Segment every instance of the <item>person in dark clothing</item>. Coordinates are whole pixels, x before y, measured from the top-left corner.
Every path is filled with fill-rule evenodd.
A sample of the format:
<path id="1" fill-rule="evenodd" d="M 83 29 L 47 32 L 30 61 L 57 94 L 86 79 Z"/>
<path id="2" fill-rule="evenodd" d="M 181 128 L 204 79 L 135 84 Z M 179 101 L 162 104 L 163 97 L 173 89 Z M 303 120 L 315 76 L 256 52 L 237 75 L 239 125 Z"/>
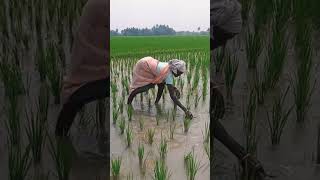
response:
<path id="1" fill-rule="evenodd" d="M 71 70 L 64 79 L 63 83 L 62 96 L 63 107 L 58 117 L 55 132 L 56 136 L 67 136 L 70 128 L 74 120 L 76 115 L 84 105 L 93 101 L 109 97 L 109 72 L 108 68 L 109 48 L 109 3 L 104 0 L 89 0 L 84 7 L 80 19 L 77 33 L 75 35 L 71 56 Z"/>
<path id="2" fill-rule="evenodd" d="M 236 35 L 240 33 L 242 24 L 241 13 L 241 7 L 240 3 L 236 0 L 211 0 L 210 15 L 211 28 L 210 47 L 211 53 L 218 48 L 223 48 L 223 53 L 225 48 L 227 41 L 231 39 Z M 218 140 L 225 146 L 240 160 L 243 165 L 247 165 L 256 172 L 257 175 L 263 178 L 263 177 L 267 176 L 260 162 L 255 159 L 255 158 L 245 151 L 245 150 L 234 138 L 233 139 L 220 122 L 219 119 L 223 118 L 225 110 L 224 98 L 222 94 L 218 89 L 218 84 L 214 81 L 215 77 L 213 72 L 211 68 L 211 73 L 210 92 L 211 96 L 210 101 L 210 114 L 211 122 L 210 127 L 213 131 L 214 138 Z M 213 141 L 211 141 L 211 147 L 213 147 Z M 215 63 L 211 63 L 212 66 Z"/>

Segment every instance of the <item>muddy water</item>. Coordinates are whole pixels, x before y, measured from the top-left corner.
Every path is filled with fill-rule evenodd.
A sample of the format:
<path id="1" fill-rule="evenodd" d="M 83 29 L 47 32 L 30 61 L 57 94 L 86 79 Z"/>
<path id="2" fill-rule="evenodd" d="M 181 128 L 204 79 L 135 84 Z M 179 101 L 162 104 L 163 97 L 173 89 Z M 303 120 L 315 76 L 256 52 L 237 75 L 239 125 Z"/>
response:
<path id="1" fill-rule="evenodd" d="M 317 137 L 317 128 L 320 123 L 320 115 L 319 111 L 320 101 L 320 87 L 319 80 L 317 80 L 315 90 L 312 97 L 310 110 L 308 114 L 308 120 L 301 126 L 296 123 L 295 111 L 293 109 L 278 146 L 272 146 L 271 143 L 267 121 L 266 110 L 270 108 L 272 98 L 272 94 L 281 89 L 284 91 L 289 84 L 289 80 L 295 70 L 295 56 L 293 48 L 288 49 L 288 56 L 284 70 L 278 86 L 275 90 L 266 96 L 264 106 L 259 106 L 257 115 L 258 125 L 258 135 L 259 137 L 257 155 L 264 167 L 266 171 L 276 176 L 275 180 L 318 180 L 320 177 L 320 165 L 316 165 Z M 228 48 L 233 49 L 240 62 L 233 93 L 233 101 L 229 101 L 227 108 L 227 112 L 225 116 L 221 121 L 229 133 L 241 144 L 245 145 L 242 114 L 248 94 L 248 83 L 252 75 L 247 69 L 245 54 L 241 49 L 245 46 L 235 47 L 233 43 L 230 43 Z M 224 180 L 232 180 L 239 179 L 238 161 L 220 142 L 215 141 L 216 152 L 215 171 L 212 173 L 215 179 Z M 314 79 L 319 79 L 320 75 L 319 70 L 315 68 L 319 63 L 319 54 L 316 52 L 313 59 L 315 64 L 314 75 Z M 285 107 L 289 108 L 294 103 L 292 91 L 293 87 L 291 87 L 288 94 Z M 241 38 L 234 40 L 238 43 L 244 42 Z M 319 42 L 315 46 L 315 51 L 319 51 Z M 224 92 L 224 88 L 220 89 Z"/>
<path id="2" fill-rule="evenodd" d="M 161 135 L 168 140 L 168 151 L 166 159 L 166 164 L 171 174 L 170 179 L 187 179 L 184 167 L 184 155 L 193 150 L 201 165 L 201 169 L 197 173 L 196 179 L 210 179 L 210 163 L 203 147 L 203 137 L 202 132 L 205 128 L 205 122 L 209 123 L 208 104 L 208 94 L 204 101 L 201 99 L 197 108 L 194 105 L 194 95 L 190 99 L 191 111 L 195 117 L 192 121 L 188 133 L 184 133 L 183 122 L 184 116 L 184 112 L 177 107 L 176 116 L 174 121 L 171 120 L 167 121 L 164 115 L 160 118 L 159 126 L 156 122 L 156 116 L 160 111 L 164 114 L 168 112 L 172 112 L 174 108 L 173 103 L 167 92 L 164 95 L 165 98 L 160 100 L 158 105 L 154 105 L 155 98 L 149 93 L 151 102 L 150 107 L 148 102 L 149 100 L 145 92 L 143 100 L 142 102 L 139 95 L 136 96 L 132 104 L 134 109 L 133 119 L 130 123 L 133 128 L 134 135 L 133 145 L 129 148 L 127 148 L 125 137 L 125 135 L 120 135 L 120 131 L 118 127 L 112 124 L 112 120 L 110 121 L 111 137 L 111 156 L 114 157 L 122 156 L 121 179 L 125 179 L 129 174 L 133 174 L 134 179 L 152 179 L 155 162 L 159 157 L 159 153 L 158 149 L 160 143 Z M 139 142 L 145 145 L 145 156 L 147 156 L 145 174 L 139 167 L 139 162 L 137 150 Z M 148 144 L 145 137 L 145 132 L 150 128 L 155 130 L 155 139 L 152 146 Z M 176 128 L 174 134 L 174 138 L 170 141 L 169 134 L 169 127 L 171 122 L 176 123 Z M 186 106 L 186 95 L 188 87 L 185 83 L 183 95 L 180 100 Z M 143 119 L 144 123 L 144 128 L 141 132 L 139 125 L 139 119 Z M 126 112 L 122 116 L 127 117 Z M 126 100 L 127 96 L 123 98 Z"/>

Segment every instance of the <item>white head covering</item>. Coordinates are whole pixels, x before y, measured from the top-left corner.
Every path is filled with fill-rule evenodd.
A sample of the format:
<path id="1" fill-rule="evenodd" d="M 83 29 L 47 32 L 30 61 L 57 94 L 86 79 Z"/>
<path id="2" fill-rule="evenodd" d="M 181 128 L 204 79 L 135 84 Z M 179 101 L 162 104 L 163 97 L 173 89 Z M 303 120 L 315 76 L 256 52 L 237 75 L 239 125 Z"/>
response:
<path id="1" fill-rule="evenodd" d="M 186 64 L 183 60 L 173 59 L 168 62 L 169 64 L 169 66 L 170 70 L 176 74 L 178 70 L 179 71 L 183 73 L 186 71 Z"/>

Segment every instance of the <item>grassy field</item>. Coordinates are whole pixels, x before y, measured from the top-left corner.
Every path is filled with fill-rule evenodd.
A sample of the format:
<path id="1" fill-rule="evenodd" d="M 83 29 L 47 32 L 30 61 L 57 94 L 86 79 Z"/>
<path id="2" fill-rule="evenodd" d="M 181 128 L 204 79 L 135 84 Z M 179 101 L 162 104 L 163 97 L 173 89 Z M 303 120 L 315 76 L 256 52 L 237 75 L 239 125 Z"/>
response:
<path id="1" fill-rule="evenodd" d="M 111 43 L 110 41 L 111 49 L 111 56 L 127 56 L 139 53 L 140 54 L 156 53 L 167 52 L 175 51 L 176 52 L 195 50 L 209 50 L 209 36 L 139 36 L 115 36 L 111 38 Z"/>

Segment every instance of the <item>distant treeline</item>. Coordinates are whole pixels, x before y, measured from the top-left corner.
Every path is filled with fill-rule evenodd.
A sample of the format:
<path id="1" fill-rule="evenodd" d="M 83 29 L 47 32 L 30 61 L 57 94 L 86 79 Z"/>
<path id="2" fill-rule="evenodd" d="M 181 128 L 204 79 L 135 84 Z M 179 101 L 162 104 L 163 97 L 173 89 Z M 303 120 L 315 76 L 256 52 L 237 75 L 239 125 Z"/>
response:
<path id="1" fill-rule="evenodd" d="M 150 28 L 145 28 L 139 29 L 141 28 L 136 28 L 132 27 L 124 29 L 119 32 L 119 30 L 118 29 L 114 30 L 111 30 L 110 33 L 111 36 L 143 36 L 162 35 L 209 35 L 209 29 L 208 29 L 205 31 L 200 31 L 200 27 L 198 28 L 198 32 L 192 31 L 176 31 L 172 28 L 171 28 L 167 25 L 158 25 L 158 24 L 149 29 Z"/>

